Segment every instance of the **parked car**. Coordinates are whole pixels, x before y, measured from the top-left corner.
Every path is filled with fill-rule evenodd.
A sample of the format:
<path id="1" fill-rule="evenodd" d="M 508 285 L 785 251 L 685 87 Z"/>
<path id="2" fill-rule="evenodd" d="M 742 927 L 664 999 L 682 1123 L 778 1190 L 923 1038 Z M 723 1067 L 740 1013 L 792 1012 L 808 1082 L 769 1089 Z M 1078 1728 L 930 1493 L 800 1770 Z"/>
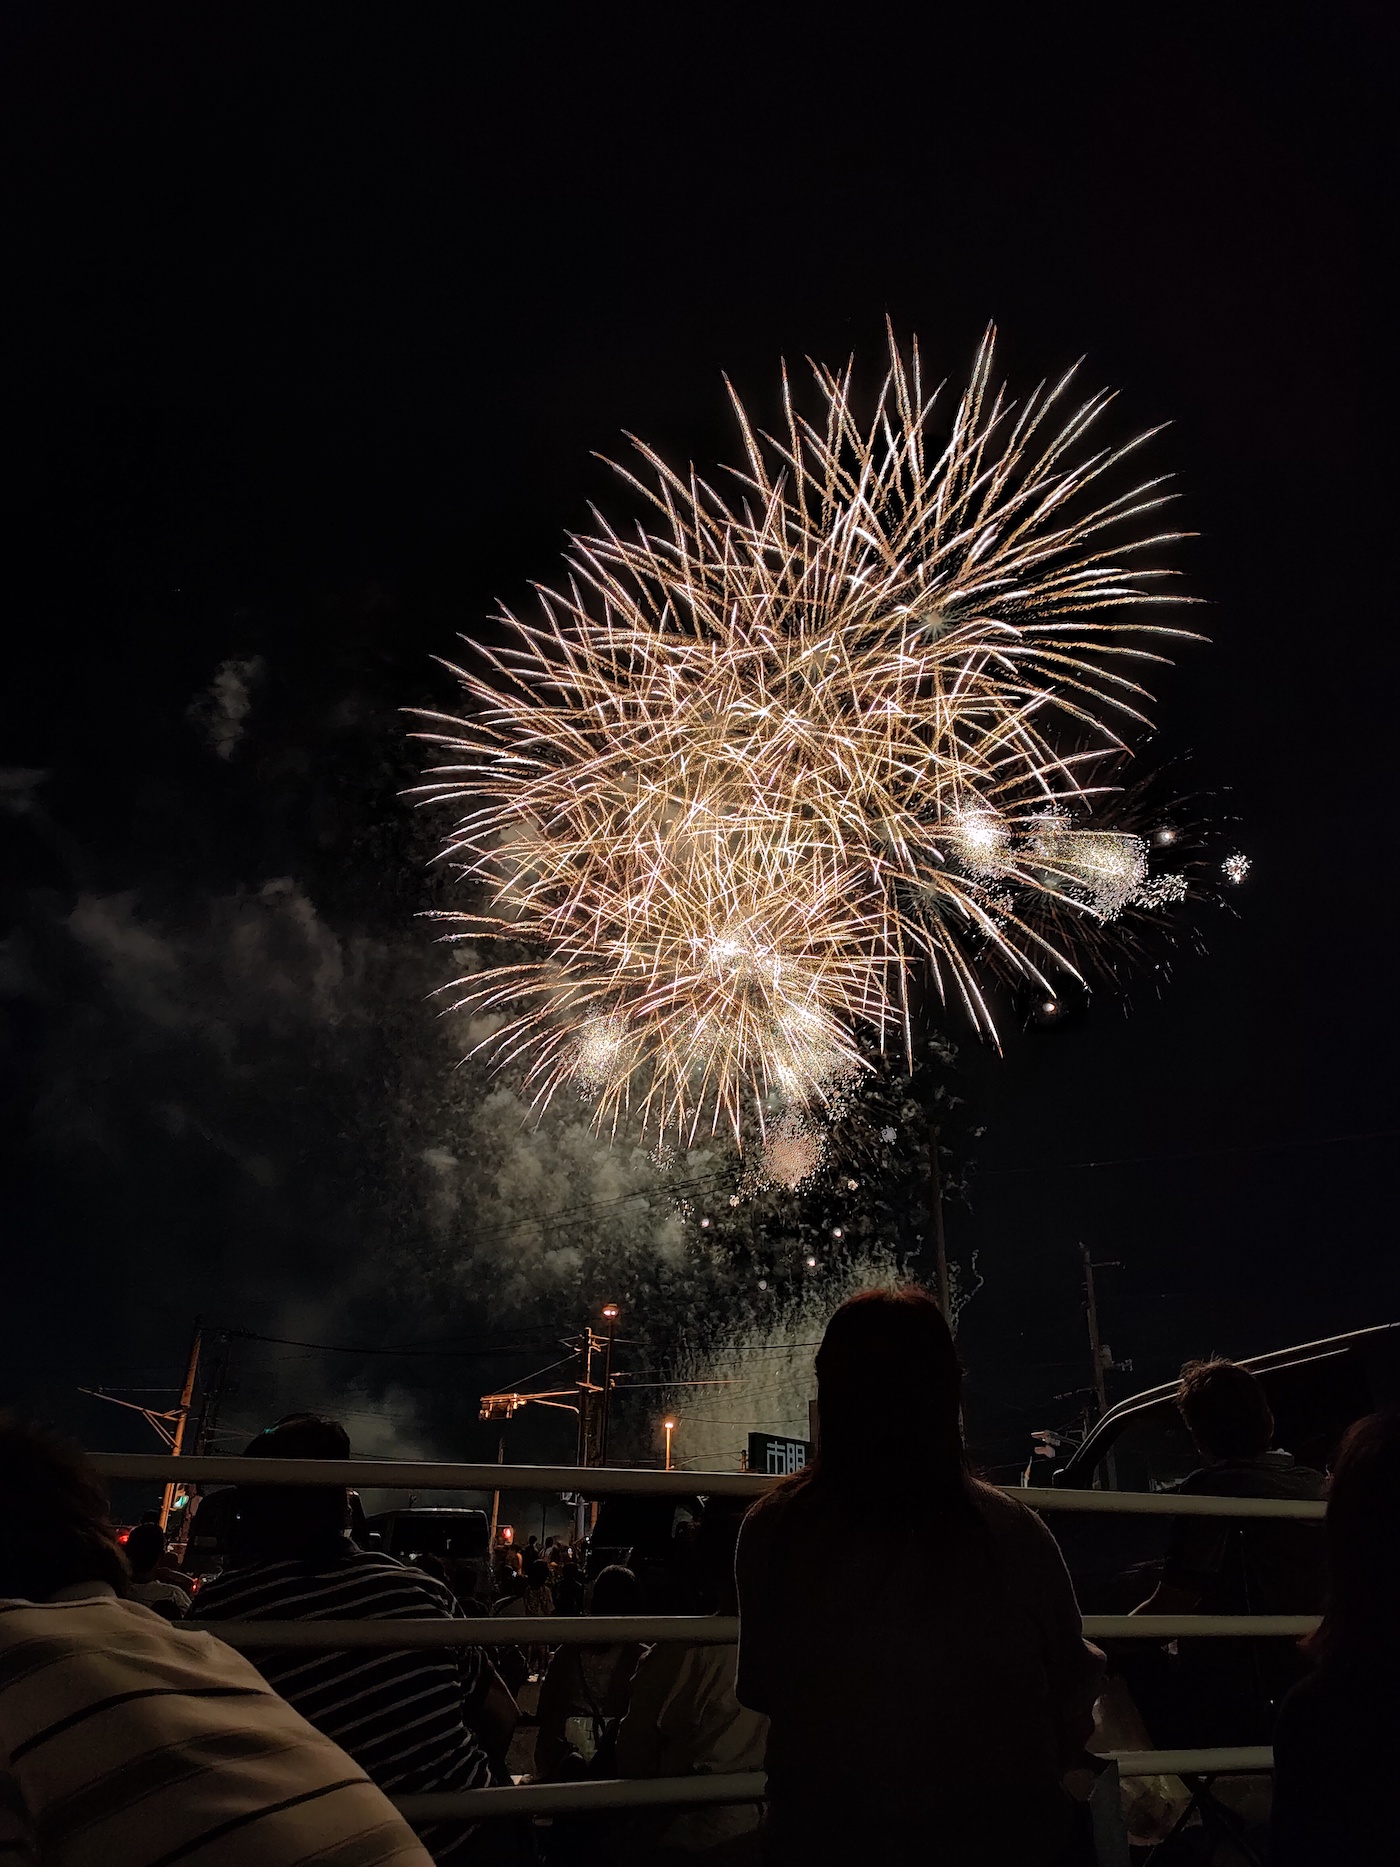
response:
<path id="1" fill-rule="evenodd" d="M 464 1563 L 470 1566 L 479 1594 L 485 1588 L 487 1600 L 495 1592 L 491 1577 L 490 1532 L 487 1514 L 479 1508 L 411 1506 L 368 1515 L 354 1539 L 364 1548 L 377 1550 L 411 1564 L 424 1555 L 434 1555 L 451 1567 Z"/>
<path id="2" fill-rule="evenodd" d="M 1289 1348 L 1243 1361 L 1265 1388 L 1276 1422 L 1275 1443 L 1304 1463 L 1325 1471 L 1341 1434 L 1359 1416 L 1400 1404 L 1400 1324 L 1388 1324 Z M 1054 1486 L 1079 1490 L 1169 1492 L 1202 1463 L 1174 1403 L 1175 1382 L 1118 1403 L 1106 1413 L 1053 1476 Z M 1087 1611 L 1112 1612 L 1122 1607 L 1112 1584 L 1129 1569 L 1163 1556 L 1170 1517 L 1054 1513 L 1050 1519 Z"/>

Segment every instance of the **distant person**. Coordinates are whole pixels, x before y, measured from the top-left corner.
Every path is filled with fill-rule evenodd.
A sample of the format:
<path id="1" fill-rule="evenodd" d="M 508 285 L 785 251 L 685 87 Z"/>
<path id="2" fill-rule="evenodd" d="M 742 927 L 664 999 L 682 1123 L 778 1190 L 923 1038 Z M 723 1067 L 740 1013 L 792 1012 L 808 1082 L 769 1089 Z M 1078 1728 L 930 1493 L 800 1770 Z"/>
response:
<path id="1" fill-rule="evenodd" d="M 1034 1512 L 969 1476 L 960 1429 L 962 1372 L 947 1324 L 926 1292 L 868 1291 L 845 1302 L 830 1320 L 816 1359 L 820 1446 L 813 1461 L 756 1503 L 743 1524 L 736 1560 L 740 1608 L 737 1700 L 770 1720 L 767 1763 L 770 1858 L 781 1867 L 817 1861 L 937 1860 L 941 1867 L 1048 1867 L 1073 1842 L 1076 1815 L 1061 1783 L 1090 1734 L 1103 1657 L 1083 1640 L 1073 1588 L 1054 1539 Z M 897 1513 L 908 1530 L 871 1586 L 852 1591 L 848 1578 L 865 1570 L 871 1514 Z"/>
<path id="2" fill-rule="evenodd" d="M 1303 1646 L 1316 1669 L 1285 1698 L 1274 1735 L 1275 1779 L 1270 1859 L 1274 1867 L 1310 1867 L 1381 1862 L 1396 1855 L 1395 1759 L 1400 1748 L 1400 1700 L 1395 1693 L 1400 1662 L 1400 1419 L 1394 1414 L 1366 1416 L 1351 1426 L 1338 1449 L 1329 1484 L 1324 1538 L 1327 1561 L 1327 1599 L 1322 1625 Z"/>
<path id="3" fill-rule="evenodd" d="M 187 1867 L 296 1867 L 313 1861 L 358 1867 L 428 1867 L 429 1855 L 359 1765 L 276 1695 L 244 1657 L 207 1632 L 167 1624 L 128 1596 L 129 1579 L 100 1481 L 85 1456 L 30 1429 L 0 1422 L 0 1858 L 46 1867 Z"/>
<path id="4" fill-rule="evenodd" d="M 142 1603 L 168 1619 L 180 1619 L 188 1614 L 191 1604 L 191 1591 L 170 1579 L 170 1572 L 165 1563 L 166 1539 L 158 1524 L 142 1522 L 129 1532 L 124 1552 L 132 1575 L 127 1597 Z"/>
<path id="5" fill-rule="evenodd" d="M 688 1644 L 667 1641 L 653 1646 L 637 1667 L 626 1712 L 617 1733 L 618 1773 L 625 1777 L 677 1777 L 756 1772 L 764 1768 L 769 1719 L 740 1703 L 736 1693 L 737 1649 L 731 1644 Z M 634 1819 L 618 1837 L 617 1860 L 647 1867 L 690 1861 L 723 1861 L 727 1867 L 757 1867 L 762 1858 L 758 1833 L 763 1805 L 757 1802 L 664 1811 Z M 695 1538 L 696 1580 L 714 1613 L 731 1616 L 738 1612 L 734 1570 L 735 1548 L 744 1509 L 724 1499 L 711 1498 Z"/>
<path id="6" fill-rule="evenodd" d="M 540 1692 L 535 1757 L 537 1776 L 546 1781 L 577 1776 L 607 1744 L 627 1708 L 629 1687 L 644 1650 L 639 1642 L 629 1641 L 590 1645 L 562 1643 L 549 1663 Z M 622 1565 L 609 1565 L 597 1576 L 588 1613 L 595 1616 L 629 1616 L 640 1612 L 640 1587 L 634 1574 Z"/>
<path id="7" fill-rule="evenodd" d="M 573 1551 L 569 1550 L 557 1573 L 555 1588 L 555 1611 L 562 1615 L 576 1615 L 585 1611 L 588 1600 L 587 1586 Z"/>
<path id="8" fill-rule="evenodd" d="M 555 1609 L 548 1564 L 537 1558 L 528 1568 L 522 1588 L 505 1596 L 493 1609 L 494 1615 L 511 1618 L 526 1617 L 537 1618 L 551 1616 Z M 548 1648 L 540 1643 L 532 1643 L 525 1648 L 526 1679 L 542 1677 L 548 1659 Z"/>
<path id="9" fill-rule="evenodd" d="M 1324 1549 L 1320 1522 L 1183 1516 L 1173 1520 L 1160 1582 L 1135 1611 L 1144 1614 L 1307 1614 L 1321 1611 L 1324 1582 Z M 1224 1745 L 1267 1742 L 1279 1700 L 1299 1676 L 1300 1664 L 1292 1641 L 1201 1640 L 1178 1642 L 1175 1655 L 1145 1649 L 1130 1654 L 1122 1665 L 1156 1744 Z M 1263 1386 L 1250 1371 L 1225 1359 L 1186 1363 L 1175 1401 L 1203 1463 L 1178 1486 L 1179 1495 L 1315 1500 L 1323 1496 L 1324 1476 L 1273 1445 L 1274 1420 Z"/>
<path id="10" fill-rule="evenodd" d="M 266 1647 L 251 1653 L 262 1674 L 319 1729 L 340 1742 L 379 1786 L 396 1794 L 474 1789 L 489 1784 L 488 1744 L 503 1756 L 514 1707 L 478 1648 L 308 1650 Z M 201 1589 L 198 1620 L 463 1618 L 447 1586 L 383 1554 L 358 1548 L 348 1537 L 349 1499 L 344 1486 L 241 1485 L 230 1566 Z M 340 1424 L 312 1415 L 293 1415 L 260 1435 L 245 1451 L 248 1458 L 348 1459 L 349 1439 Z M 424 1828 L 424 1840 L 436 1861 L 472 1859 L 471 1830 L 459 1823 Z"/>

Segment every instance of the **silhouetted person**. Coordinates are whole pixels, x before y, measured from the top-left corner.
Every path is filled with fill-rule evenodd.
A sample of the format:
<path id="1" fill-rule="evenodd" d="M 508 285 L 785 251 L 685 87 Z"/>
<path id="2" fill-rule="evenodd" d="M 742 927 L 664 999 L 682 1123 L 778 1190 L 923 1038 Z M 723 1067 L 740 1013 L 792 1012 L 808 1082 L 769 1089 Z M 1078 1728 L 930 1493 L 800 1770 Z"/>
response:
<path id="1" fill-rule="evenodd" d="M 870 1291 L 843 1303 L 827 1327 L 817 1358 L 819 1437 L 815 1459 L 753 1507 L 740 1534 L 737 1567 L 741 1624 L 737 1698 L 771 1719 L 767 1751 L 770 1844 L 775 1862 L 890 1860 L 1045 1867 L 1071 1842 L 1075 1819 L 1061 1779 L 1089 1736 L 1102 1658 L 1084 1642 L 1073 1588 L 1054 1539 L 1033 1512 L 968 1474 L 960 1430 L 961 1370 L 947 1323 L 927 1293 Z M 882 1576 L 857 1593 L 847 1578 L 862 1571 L 872 1516 L 897 1515 L 909 1531 Z"/>
<path id="2" fill-rule="evenodd" d="M 1329 1483 L 1324 1535 L 1327 1566 L 1327 1603 L 1321 1627 L 1304 1645 L 1316 1669 L 1285 1698 L 1274 1735 L 1275 1783 L 1270 1861 L 1276 1867 L 1340 1867 L 1394 1859 L 1396 1848 L 1395 1765 L 1400 1739 L 1400 1589 L 1400 1415 L 1372 1415 L 1351 1425 L 1338 1450 Z"/>
<path id="3" fill-rule="evenodd" d="M 270 1867 L 333 1861 L 347 1867 L 430 1867 L 423 1846 L 360 1767 L 280 1698 L 245 1658 L 207 1632 L 168 1623 L 127 1597 L 128 1577 L 100 1481 L 84 1455 L 34 1431 L 0 1422 L 0 1858 L 46 1867 L 157 1867 L 226 1867 L 247 1861 Z"/>
<path id="4" fill-rule="evenodd" d="M 629 1688 L 644 1648 L 630 1641 L 593 1645 L 566 1643 L 560 1646 L 549 1663 L 540 1692 L 535 1757 L 536 1775 L 547 1780 L 576 1776 L 593 1759 L 627 1709 Z M 597 1576 L 587 1613 L 598 1616 L 626 1616 L 640 1613 L 640 1589 L 634 1573 L 619 1565 L 609 1565 Z"/>
<path id="5" fill-rule="evenodd" d="M 1183 1516 L 1173 1521 L 1160 1583 L 1137 1613 L 1241 1615 L 1318 1613 L 1323 1601 L 1323 1543 L 1320 1524 L 1304 1521 Z M 1160 1745 L 1223 1745 L 1267 1742 L 1278 1703 L 1299 1675 L 1298 1655 L 1292 1641 L 1182 1640 L 1174 1657 L 1143 1649 L 1123 1663 L 1154 1741 Z M 1175 1401 L 1204 1463 L 1179 1486 L 1180 1495 L 1317 1500 L 1322 1495 L 1324 1476 L 1273 1445 L 1274 1419 L 1262 1385 L 1249 1370 L 1219 1359 L 1187 1363 Z"/>
<path id="6" fill-rule="evenodd" d="M 165 1534 L 157 1524 L 142 1521 L 129 1532 L 124 1552 L 132 1575 L 127 1595 L 169 1620 L 181 1619 L 190 1611 L 191 1591 L 170 1578 L 172 1574 L 165 1561 L 166 1551 Z"/>
<path id="7" fill-rule="evenodd" d="M 498 1701 L 506 1695 L 478 1648 L 305 1650 L 270 1647 L 251 1652 L 259 1669 L 314 1725 L 343 1744 L 376 1782 L 397 1794 L 485 1787 L 491 1778 L 485 1744 L 493 1740 Z M 345 1486 L 259 1485 L 241 1485 L 231 1566 L 200 1591 L 197 1619 L 408 1619 L 463 1618 L 447 1586 L 381 1552 L 360 1549 L 349 1537 L 350 1503 Z M 349 1440 L 340 1424 L 310 1415 L 293 1415 L 257 1437 L 245 1451 L 245 1458 L 346 1459 Z M 426 1844 L 436 1860 L 472 1859 L 471 1831 L 458 1824 L 425 1829 Z"/>
<path id="8" fill-rule="evenodd" d="M 755 1772 L 763 1769 L 769 1720 L 739 1703 L 736 1691 L 736 1649 L 730 1645 L 661 1642 L 652 1647 L 636 1670 L 626 1714 L 617 1734 L 618 1773 L 625 1777 L 679 1777 Z M 666 1811 L 633 1818 L 619 1834 L 615 1858 L 629 1867 L 663 1867 L 664 1863 L 723 1862 L 728 1867 L 755 1867 L 761 1859 L 758 1831 L 762 1805 L 742 1803 Z M 735 1547 L 743 1513 L 742 1503 L 710 1497 L 694 1543 L 697 1588 L 711 1612 L 729 1617 L 739 1611 L 734 1576 Z"/>

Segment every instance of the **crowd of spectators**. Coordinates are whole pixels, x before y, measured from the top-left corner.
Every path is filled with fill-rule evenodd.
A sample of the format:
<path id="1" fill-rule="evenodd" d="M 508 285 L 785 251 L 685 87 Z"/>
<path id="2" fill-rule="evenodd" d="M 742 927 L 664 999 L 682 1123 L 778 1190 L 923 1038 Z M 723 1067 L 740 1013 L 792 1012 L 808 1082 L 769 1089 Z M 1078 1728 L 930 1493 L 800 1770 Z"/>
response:
<path id="1" fill-rule="evenodd" d="M 1351 1427 L 1326 1480 L 1277 1449 L 1264 1390 L 1245 1369 L 1220 1361 L 1187 1366 L 1177 1402 L 1203 1462 L 1181 1488 L 1197 1496 L 1328 1498 L 1326 1524 L 1178 1517 L 1140 1612 L 1310 1613 L 1327 1604 L 1320 1631 L 1307 1642 L 1134 1641 L 1101 1652 L 1083 1638 L 1074 1587 L 1042 1517 L 968 1471 L 961 1433 L 961 1367 L 942 1313 L 922 1291 L 854 1297 L 832 1317 L 817 1356 L 819 1456 L 750 1508 L 710 1498 L 686 1556 L 699 1610 L 740 1617 L 740 1641 L 509 1640 L 511 1619 L 639 1614 L 639 1579 L 620 1563 L 586 1576 L 574 1547 L 553 1538 L 501 1552 L 493 1574 L 428 1556 L 407 1564 L 352 1540 L 352 1494 L 341 1485 L 240 1484 L 226 1567 L 193 1592 L 156 1522 L 138 1523 L 120 1544 L 98 1478 L 83 1456 L 31 1427 L 0 1423 L 0 1858 L 41 1867 L 210 1867 L 526 1861 L 729 1867 L 924 1857 L 988 1867 L 1079 1867 L 1096 1859 L 1086 1806 L 1068 1787 L 1085 1756 L 1106 1667 L 1128 1680 L 1157 1746 L 1275 1739 L 1278 1766 L 1271 1859 L 1279 1866 L 1386 1858 L 1385 1759 L 1400 1726 L 1393 1686 L 1400 1631 L 1393 1580 L 1400 1551 L 1400 1418 L 1377 1414 Z M 562 1818 L 522 1842 L 516 1822 L 406 1824 L 390 1797 L 481 1788 L 519 1773 L 519 1700 L 538 1688 L 530 1773 L 542 1782 L 767 1772 L 766 1801 Z M 500 1645 L 228 1646 L 216 1636 L 221 1621 L 441 1621 L 490 1615 L 502 1624 Z M 349 1459 L 344 1428 L 309 1413 L 281 1420 L 246 1448 L 249 1459 Z M 870 1568 L 870 1499 L 899 1495 L 907 1527 L 886 1561 Z"/>

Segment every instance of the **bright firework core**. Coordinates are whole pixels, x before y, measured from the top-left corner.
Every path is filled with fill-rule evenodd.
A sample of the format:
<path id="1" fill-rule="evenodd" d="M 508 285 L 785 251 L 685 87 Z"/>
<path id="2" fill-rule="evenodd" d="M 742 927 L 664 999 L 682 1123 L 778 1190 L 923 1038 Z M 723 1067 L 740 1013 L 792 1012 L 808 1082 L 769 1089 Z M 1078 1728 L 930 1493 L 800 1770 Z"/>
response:
<path id="1" fill-rule="evenodd" d="M 996 973 L 1049 986 L 1046 965 L 1073 970 L 1074 929 L 1178 898 L 1149 877 L 1144 840 L 1093 826 L 1094 793 L 1079 776 L 1093 760 L 1120 753 L 1147 696 L 1124 670 L 1141 636 L 1184 633 L 1122 618 L 1124 608 L 1169 600 L 1140 558 L 1175 535 L 1144 532 L 1142 521 L 1164 502 L 1157 481 L 1122 490 L 1104 479 L 1130 450 L 1080 444 L 1110 398 L 1068 404 L 1069 378 L 1015 406 L 992 382 L 989 335 L 945 439 L 933 440 L 917 350 L 892 362 L 869 423 L 857 425 L 850 375 L 815 369 L 821 417 L 809 423 L 785 392 L 786 428 L 776 439 L 757 432 L 736 402 L 746 458 L 733 504 L 694 473 L 678 475 L 642 446 L 642 477 L 624 476 L 652 504 L 655 529 L 575 538 L 563 588 L 541 592 L 538 622 L 505 617 L 513 645 L 477 651 L 486 671 L 457 670 L 472 712 L 427 734 L 446 754 L 422 792 L 462 812 L 443 853 L 485 901 L 454 919 L 462 937 L 502 940 L 527 951 L 461 979 L 455 1005 L 492 1014 L 491 1051 L 520 1065 L 537 1102 L 571 1081 L 594 1101 L 600 1124 L 630 1115 L 681 1135 L 832 1108 L 863 1068 L 856 1032 L 863 1026 L 908 1051 L 908 976 L 917 969 L 993 1035 L 984 985 Z M 768 1172 L 788 1185 L 808 1177 L 815 1130 L 801 1119 L 770 1134 Z"/>

